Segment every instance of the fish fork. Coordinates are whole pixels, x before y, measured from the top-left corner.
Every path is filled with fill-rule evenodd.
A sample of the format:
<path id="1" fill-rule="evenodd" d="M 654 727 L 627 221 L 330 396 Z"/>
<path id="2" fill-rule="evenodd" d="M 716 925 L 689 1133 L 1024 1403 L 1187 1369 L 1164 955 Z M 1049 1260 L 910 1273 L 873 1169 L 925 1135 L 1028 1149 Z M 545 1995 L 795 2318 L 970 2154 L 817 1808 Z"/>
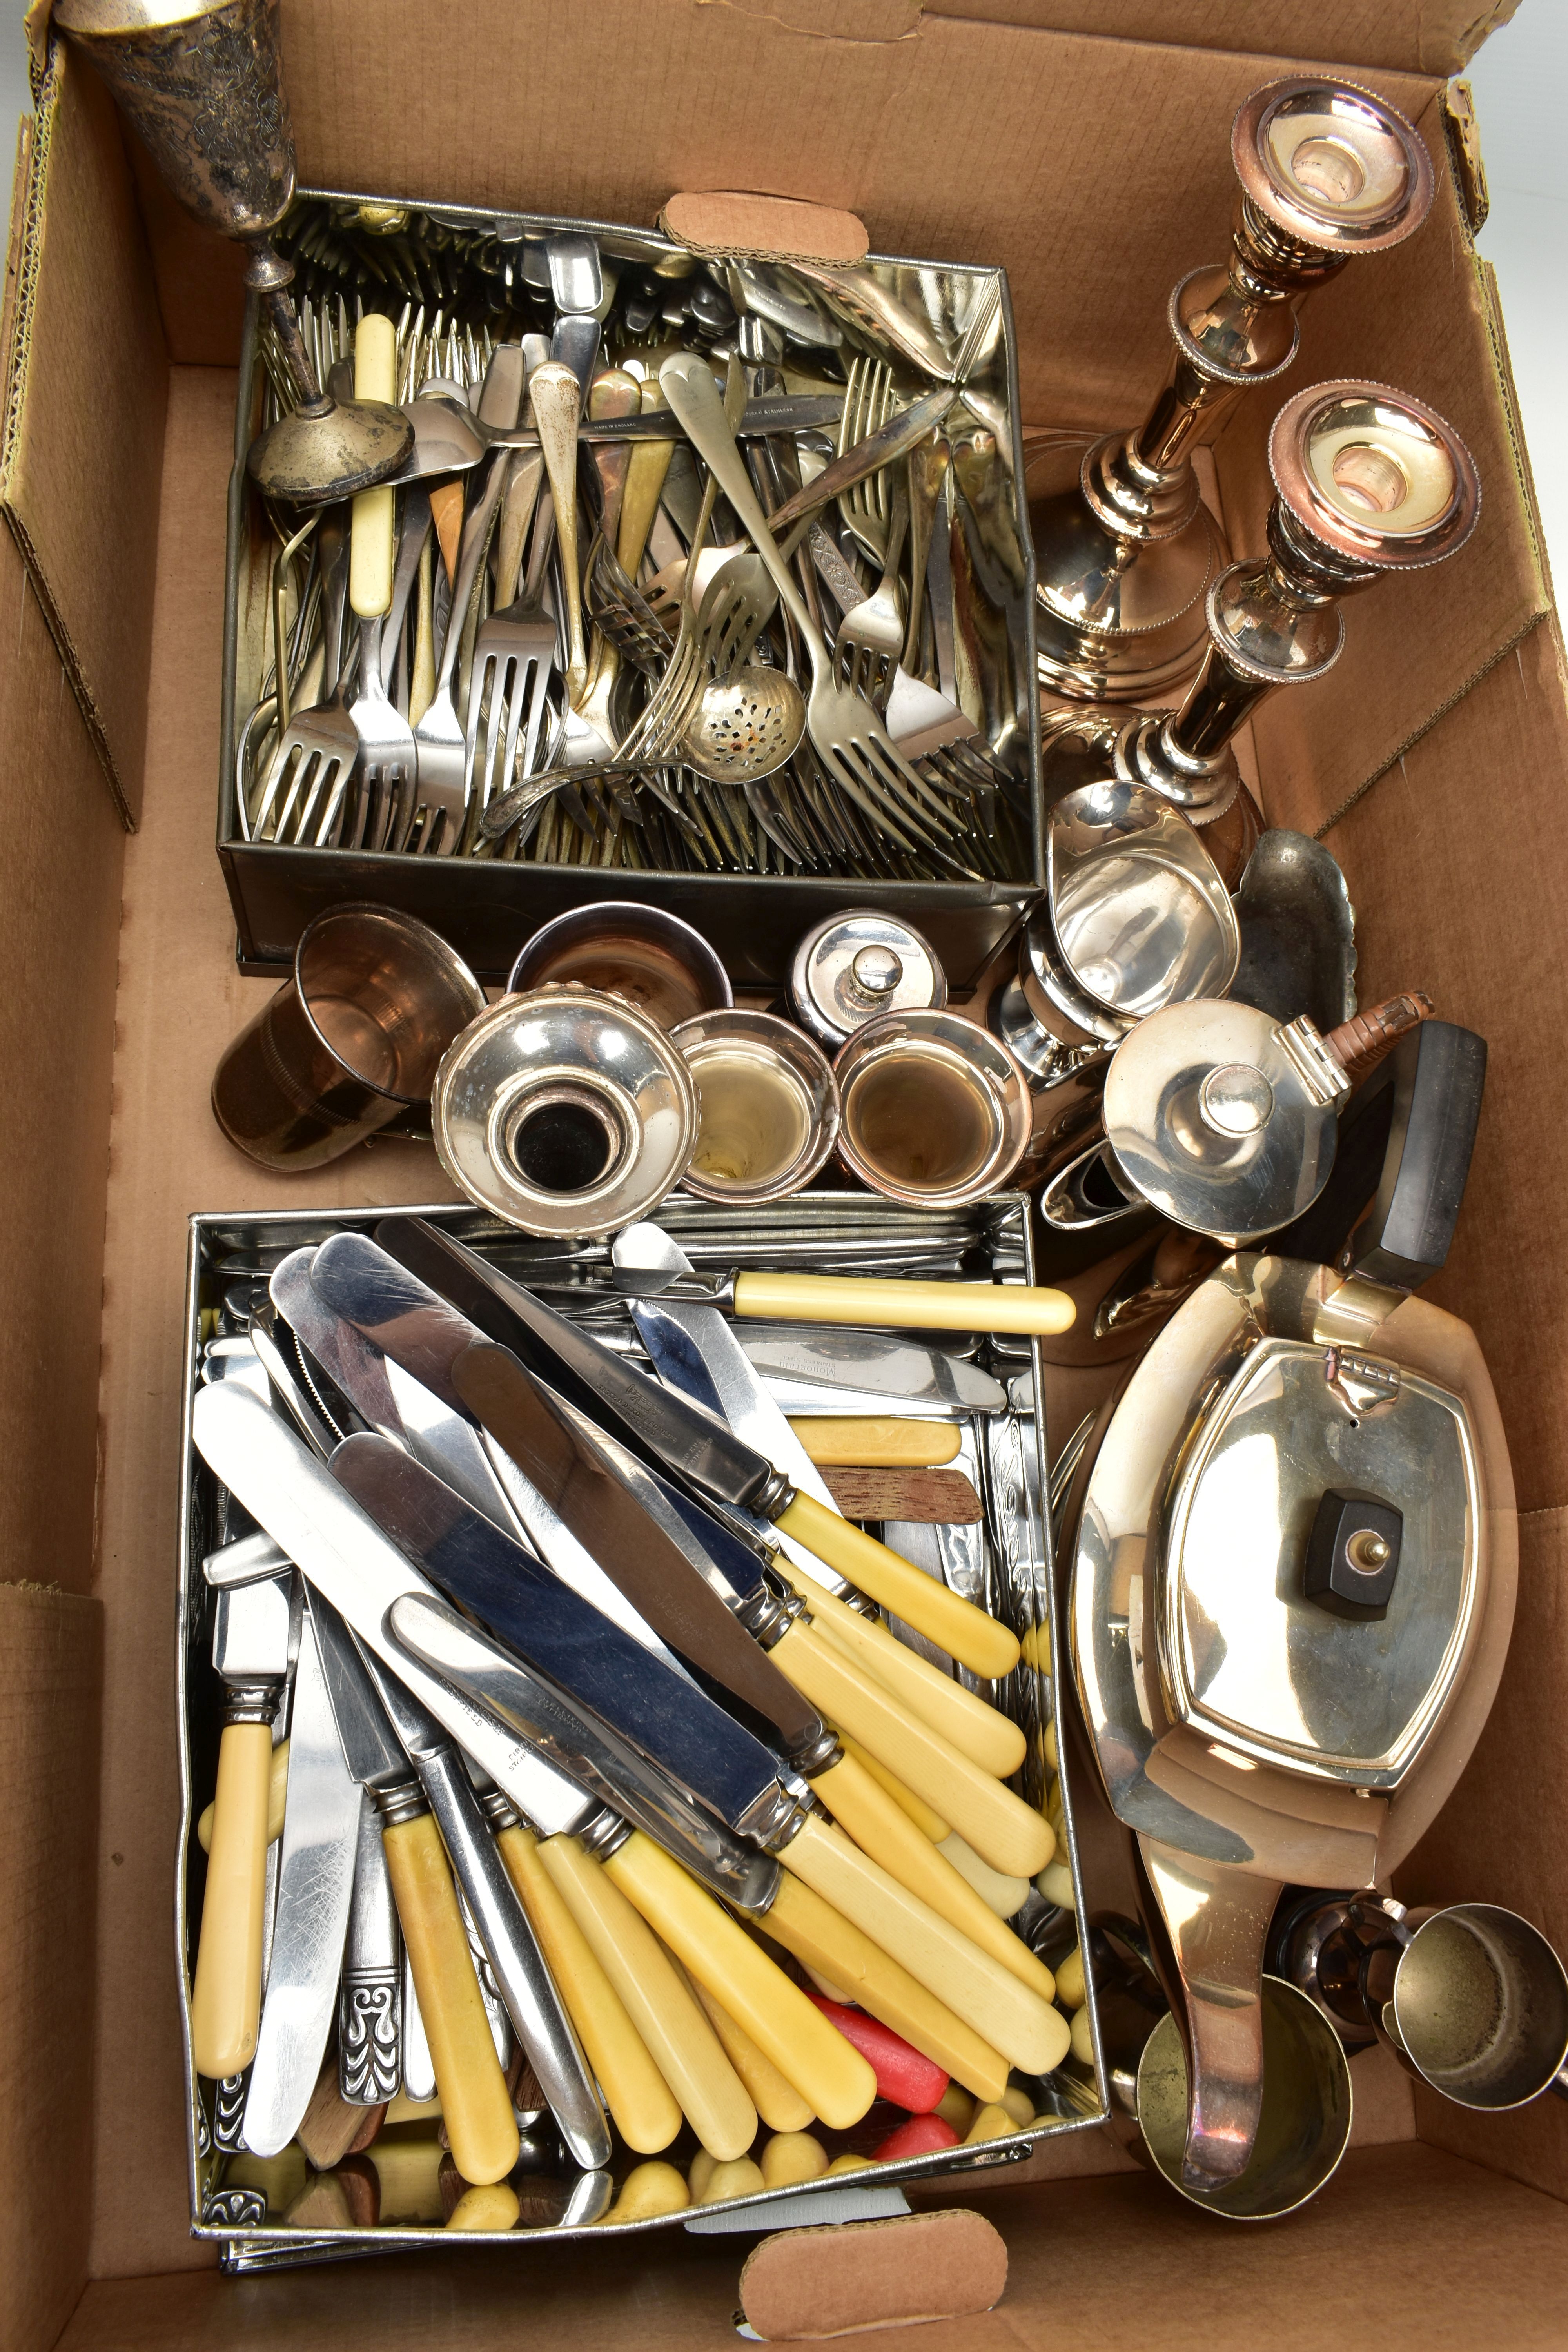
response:
<path id="1" fill-rule="evenodd" d="M 659 377 L 671 407 L 719 484 L 769 572 L 806 649 L 813 675 L 806 708 L 807 730 L 819 760 L 837 783 L 908 845 L 947 856 L 939 841 L 956 833 L 948 808 L 900 755 L 879 717 L 838 679 L 824 641 L 814 625 L 770 531 L 705 360 L 678 353 L 664 362 Z"/>
<path id="2" fill-rule="evenodd" d="M 510 470 L 509 451 L 497 447 L 467 478 L 477 485 L 475 497 L 465 517 L 436 693 L 415 731 L 416 770 L 410 822 L 398 845 L 422 854 L 452 855 L 459 848 L 468 805 L 468 741 L 458 719 L 452 694 L 452 678 L 475 586 Z M 497 352 L 478 411 L 483 422 L 511 430 L 521 409 L 523 386 L 522 353 L 517 346 L 503 346 Z"/>
<path id="3" fill-rule="evenodd" d="M 317 538 L 324 573 L 323 593 L 325 666 L 323 698 L 311 708 L 297 710 L 274 755 L 253 821 L 252 838 L 266 839 L 268 821 L 278 809 L 270 838 L 303 843 L 318 805 L 353 765 L 359 740 L 346 701 L 346 674 L 342 657 L 344 610 L 348 585 L 349 537 L 347 511 L 339 506 L 325 512 Z"/>
<path id="4" fill-rule="evenodd" d="M 888 424 L 895 406 L 892 373 L 885 361 L 858 358 L 851 363 L 839 427 L 838 456 L 843 458 L 854 446 Z M 839 496 L 840 514 L 855 541 L 876 563 L 884 562 L 889 524 L 889 493 L 885 469 L 879 468 Z"/>
<path id="5" fill-rule="evenodd" d="M 904 641 L 905 625 L 900 585 L 900 565 L 910 520 L 909 490 L 901 470 L 894 483 L 882 577 L 875 593 L 858 602 L 841 619 L 835 635 L 841 672 L 851 689 L 884 714 Z"/>

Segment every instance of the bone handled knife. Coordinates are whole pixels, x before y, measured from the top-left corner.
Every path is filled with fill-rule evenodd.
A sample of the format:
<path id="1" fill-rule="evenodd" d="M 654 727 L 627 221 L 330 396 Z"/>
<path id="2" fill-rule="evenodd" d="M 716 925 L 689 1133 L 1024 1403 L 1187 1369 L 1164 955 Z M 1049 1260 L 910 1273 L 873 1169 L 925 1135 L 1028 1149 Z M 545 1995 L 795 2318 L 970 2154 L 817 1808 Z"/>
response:
<path id="1" fill-rule="evenodd" d="M 255 2055 L 260 2015 L 268 1861 L 268 1811 L 273 1750 L 272 1732 L 288 1675 L 290 1631 L 290 1577 L 275 1577 L 216 1592 L 212 1659 L 227 1687 L 199 1942 L 191 1997 L 192 2058 L 197 2074 L 219 2082 L 240 2074 Z M 268 1411 L 234 1383 L 226 1393 L 264 1415 Z M 226 1390 L 221 1383 L 200 1392 L 215 1402 Z"/>
<path id="2" fill-rule="evenodd" d="M 275 2156 L 292 2139 L 312 2095 L 332 2022 L 352 1896 L 362 1792 L 344 1761 L 309 1610 L 301 1623 L 291 1708 L 288 1791 L 279 1864 L 274 1920 L 259 2032 L 247 2098 L 243 2131 L 245 2146 L 258 2157 Z"/>
<path id="3" fill-rule="evenodd" d="M 383 1258 L 388 1255 L 521 1360 L 528 1370 L 643 1456 L 707 1498 L 762 1517 L 801 1542 L 808 1551 L 986 1678 L 1004 1676 L 1017 1664 L 1020 1645 L 1008 1629 L 928 1578 L 790 1482 L 768 1455 L 679 1395 L 657 1383 L 421 1218 L 384 1219 L 376 1231 Z M 393 1314 L 407 1311 L 363 1236 L 342 1234 L 321 1246 L 311 1277 L 329 1302 L 347 1312 L 331 1286 L 341 1277 L 383 1276 Z M 369 1325 L 361 1313 L 359 1326 L 394 1354 L 386 1328 Z"/>
<path id="4" fill-rule="evenodd" d="M 655 1657 L 605 1622 L 595 1628 L 588 1605 L 552 1583 L 547 1573 L 428 1472 L 378 1437 L 362 1434 L 336 1449 L 332 1474 L 434 1580 L 586 1707 L 619 1729 L 732 1830 L 756 1838 L 903 1966 L 967 2026 L 1019 2066 L 1047 2073 L 1066 2053 L 1065 2026 L 1050 2004 L 1055 1984 L 1037 1962 L 1041 1982 L 1030 1986 L 799 1798 L 768 1749 L 700 1692 L 679 1683 Z M 819 1727 L 816 1753 L 804 1761 L 813 1787 L 835 1811 L 840 1802 L 868 1843 L 913 1861 L 925 1884 L 952 1871 L 876 1782 Z"/>
<path id="5" fill-rule="evenodd" d="M 501 2179 L 517 2160 L 519 2137 L 477 1980 L 446 1853 L 419 1778 L 394 1727 L 353 1637 L 334 1611 L 318 1603 L 315 1612 L 325 1678 L 349 1770 L 374 1800 L 388 1872 L 427 2035 L 454 2159 L 466 2179 L 478 2183 Z"/>
<path id="6" fill-rule="evenodd" d="M 575 2162 L 591 2170 L 608 2163 L 612 2146 L 604 2113 L 592 2084 L 575 2032 L 500 1856 L 462 1759 L 431 1717 L 385 1666 L 367 1658 L 366 1670 L 419 1777 L 506 2009 Z M 352 1442 L 384 1445 L 386 1441 L 372 1438 Z"/>
<path id="7" fill-rule="evenodd" d="M 215 1474 L 296 1560 L 318 1594 L 335 1604 L 361 1639 L 424 1703 L 550 1845 L 581 1832 L 625 1848 L 632 1869 L 648 1826 L 727 1900 L 752 1914 L 768 1906 L 779 1865 L 722 1828 L 622 1740 L 603 1730 L 464 1622 L 363 1513 L 295 1433 L 257 1398 L 226 1382 L 202 1392 L 193 1411 L 194 1442 Z M 846 2127 L 864 2113 L 876 2091 L 872 2072 L 824 2021 L 795 1984 L 742 1936 L 726 1912 L 674 1863 L 670 1916 L 650 1896 L 658 1934 L 689 1932 L 707 1956 L 687 1963 L 745 2024 L 825 2121 Z M 405 2081 L 411 2096 L 423 2082 L 415 2005 L 405 1998 Z M 414 1610 L 413 1625 L 437 1631 L 426 1652 L 409 1646 L 397 1611 L 405 1601 Z"/>
<path id="8" fill-rule="evenodd" d="M 819 1470 L 743 1349 L 732 1328 L 715 1308 L 669 1301 L 664 1295 L 633 1299 L 632 1317 L 661 1381 L 702 1408 L 716 1412 L 742 1438 L 773 1461 L 801 1494 L 843 1517 Z M 1023 1739 L 1011 1720 L 921 1659 L 912 1674 L 900 1661 L 917 1656 L 889 1635 L 879 1655 L 887 1676 L 898 1679 L 918 1712 L 984 1768 L 1005 1778 L 1023 1761 Z M 647 1221 L 617 1235 L 613 1255 L 616 1270 L 643 1270 L 677 1278 L 692 1273 L 689 1260 L 662 1228 Z M 935 1616 L 942 1608 L 962 1639 L 973 1633 L 972 1604 L 914 1571 L 904 1599 L 912 1593 L 919 1618 L 889 1599 L 887 1588 L 873 1594 L 934 1639 Z M 781 1547 L 797 1570 L 821 1581 L 825 1546 L 799 1540 L 780 1522 Z M 1018 1649 L 1012 1633 L 996 1627 L 998 1663 L 1007 1643 Z"/>

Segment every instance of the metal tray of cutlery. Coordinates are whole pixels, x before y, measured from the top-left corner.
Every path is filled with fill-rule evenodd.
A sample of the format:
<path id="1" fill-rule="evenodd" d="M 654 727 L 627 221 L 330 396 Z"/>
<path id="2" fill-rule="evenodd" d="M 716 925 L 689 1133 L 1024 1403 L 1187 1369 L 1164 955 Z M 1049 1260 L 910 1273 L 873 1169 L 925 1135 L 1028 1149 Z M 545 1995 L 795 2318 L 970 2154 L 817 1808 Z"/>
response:
<path id="1" fill-rule="evenodd" d="M 785 2198 L 828 2193 L 854 2219 L 868 2187 L 1024 2161 L 1044 2138 L 1105 2120 L 1103 2070 L 1069 2057 L 1050 2075 L 1024 2083 L 1036 2119 L 1011 2137 L 879 2164 L 854 2174 L 624 2223 L 602 2219 L 637 2158 L 619 2143 L 608 2173 L 575 2171 L 544 2120 L 523 2142 L 524 2219 L 506 2233 L 446 2231 L 439 2221 L 382 2221 L 375 2227 L 321 2231 L 286 2225 L 261 2191 L 226 2179 L 240 2149 L 245 2081 L 199 2081 L 192 2066 L 189 1985 L 205 1876 L 194 1823 L 214 1784 L 224 1699 L 212 1662 L 213 1595 L 203 1575 L 204 1557 L 251 1525 L 193 1447 L 190 1408 L 202 1382 L 231 1372 L 272 1268 L 289 1252 L 348 1231 L 370 1233 L 384 1211 L 195 1214 L 192 1219 L 187 1284 L 178 1642 L 182 1799 L 175 1907 L 185 2054 L 193 2233 L 219 2242 L 226 2268 L 240 2270 L 340 2259 L 449 2238 L 469 2243 L 574 2236 L 591 2227 L 652 2229 L 690 2217 L 757 2209 L 760 2228 Z M 1030 1339 L 948 1333 L 824 1333 L 810 1325 L 736 1325 L 786 1412 L 872 1411 L 866 1391 L 802 1385 L 802 1341 L 876 1341 L 887 1348 L 876 1391 L 894 1409 L 963 1423 L 959 1461 L 983 1500 L 981 1526 L 882 1526 L 883 1539 L 1006 1622 L 1023 1644 L 1021 1664 L 1000 1685 L 961 1678 L 1011 1716 L 1026 1735 L 1026 1758 L 1016 1785 L 1029 1803 L 1045 1807 L 1051 1774 L 1045 1737 L 1054 1717 L 1052 1555 L 1044 1475 L 1045 1432 L 1035 1404 L 1039 1370 Z M 921 1213 L 858 1194 L 824 1192 L 741 1213 L 672 1195 L 660 1218 L 698 1270 L 743 1262 L 759 1269 L 1033 1282 L 1026 1197 L 1006 1193 L 962 1211 Z M 466 1207 L 417 1211 L 518 1278 L 550 1285 L 550 1301 L 633 1356 L 640 1345 L 625 1303 L 607 1291 L 608 1244 L 536 1242 Z M 1031 1890 L 1013 1926 L 1049 1965 L 1078 1941 L 1078 1916 Z M 814 2127 L 829 2155 L 868 2155 L 889 2126 L 878 2108 L 844 2133 Z M 1082 1906 L 1066 1755 L 1059 1766 L 1067 1861 Z M 696 2146 L 688 2126 L 665 2157 L 684 2172 Z M 863 1354 L 850 1347 L 845 1380 L 860 1381 Z M 581 1286 L 581 1302 L 554 1286 Z M 288 1730 L 287 1699 L 274 1738 Z"/>
<path id="2" fill-rule="evenodd" d="M 555 313 L 542 257 L 547 237 L 592 238 L 609 294 L 605 348 L 620 359 L 677 340 L 708 352 L 721 374 L 735 332 L 670 323 L 635 289 L 704 289 L 718 318 L 734 293 L 751 322 L 790 321 L 816 343 L 784 337 L 781 382 L 814 388 L 794 405 L 826 409 L 839 376 L 877 368 L 901 404 L 942 382 L 955 387 L 942 443 L 952 450 L 933 540 L 952 625 L 942 680 L 983 722 L 977 742 L 1010 782 L 999 817 L 995 792 L 954 799 L 956 863 L 892 855 L 892 825 L 842 809 L 811 836 L 812 856 L 790 860 L 775 803 L 769 824 L 752 793 L 710 786 L 694 867 L 658 850 L 675 837 L 664 816 L 613 865 L 592 862 L 585 836 L 543 862 L 529 853 L 444 855 L 308 845 L 250 836 L 252 716 L 266 695 L 274 643 L 274 559 L 299 517 L 270 513 L 247 482 L 244 455 L 272 399 L 253 304 L 243 345 L 229 508 L 217 849 L 235 913 L 240 969 L 258 974 L 287 970 L 306 923 L 331 904 L 365 899 L 401 907 L 445 935 L 482 978 L 499 982 L 532 930 L 564 909 L 607 897 L 657 900 L 710 939 L 739 987 L 781 984 L 795 941 L 847 902 L 898 908 L 927 932 L 959 992 L 971 984 L 1043 883 L 1032 545 L 1025 516 L 1016 339 L 1005 271 L 874 257 L 848 272 L 795 271 L 784 263 L 706 262 L 653 232 L 623 226 L 304 192 L 279 236 L 299 266 L 296 296 L 351 323 L 358 298 L 404 319 L 431 324 L 487 318 L 499 341 L 549 329 Z M 435 343 L 432 373 L 479 377 L 487 347 L 485 325 Z M 822 466 L 833 426 L 790 442 L 790 463 Z M 696 462 L 682 442 L 669 481 L 697 490 Z M 833 597 L 814 571 L 809 590 L 830 614 Z M 928 755 L 950 769 L 963 760 L 960 744 Z M 934 623 L 926 620 L 927 673 L 935 679 Z M 822 812 L 822 772 L 803 793 Z M 344 340 L 342 324 L 327 332 L 328 362 Z M 680 504 L 667 485 L 664 515 Z"/>

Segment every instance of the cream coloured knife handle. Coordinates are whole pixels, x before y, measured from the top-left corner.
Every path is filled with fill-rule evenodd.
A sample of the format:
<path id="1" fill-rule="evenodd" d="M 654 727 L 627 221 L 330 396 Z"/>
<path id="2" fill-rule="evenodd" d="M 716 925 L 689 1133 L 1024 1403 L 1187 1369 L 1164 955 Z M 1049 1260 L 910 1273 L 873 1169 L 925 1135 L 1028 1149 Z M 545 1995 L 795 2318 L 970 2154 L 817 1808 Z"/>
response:
<path id="1" fill-rule="evenodd" d="M 773 1523 L 889 1611 L 920 1631 L 983 1679 L 996 1680 L 1014 1671 L 1021 1656 L 1019 1642 L 1009 1629 L 944 1584 L 927 1575 L 848 1520 L 798 1489 Z"/>
<path id="2" fill-rule="evenodd" d="M 197 2074 L 217 2082 L 239 2074 L 255 2055 L 259 2023 L 268 1797 L 273 1748 L 270 1721 L 244 1721 L 226 1724 L 221 1738 L 207 1875 L 191 2003 L 193 2061 Z"/>
<path id="3" fill-rule="evenodd" d="M 877 2092 L 873 2071 L 741 1927 L 658 1845 L 636 1831 L 605 1863 L 605 1874 L 647 1919 L 699 1983 L 704 1985 L 826 2124 L 846 2129 L 867 2112 Z M 793 1881 L 781 1871 L 773 1903 L 765 1916 L 769 1923 Z"/>
<path id="4" fill-rule="evenodd" d="M 814 1625 L 882 1689 L 894 1695 L 915 1717 L 979 1768 L 998 1780 L 1007 1780 L 1022 1767 L 1027 1748 L 1023 1731 L 1008 1717 L 899 1641 L 878 1618 L 865 1616 L 834 1595 L 780 1552 L 774 1567 L 806 1603 Z M 925 1800 L 945 1820 L 940 1800 Z"/>
<path id="5" fill-rule="evenodd" d="M 386 614 L 392 597 L 395 546 L 394 490 L 389 483 L 358 493 L 352 503 L 350 602 L 355 615 L 366 620 Z M 391 319 L 369 312 L 357 324 L 354 352 L 354 399 L 391 404 L 395 400 L 396 333 Z"/>
<path id="6" fill-rule="evenodd" d="M 384 1826 L 383 1841 L 408 1958 L 417 1992 L 454 2162 L 464 2179 L 479 2186 L 503 2179 L 516 2163 L 521 2144 L 510 2100 L 496 2053 L 446 1853 L 432 1815 L 425 1811 Z"/>
<path id="7" fill-rule="evenodd" d="M 797 1620 L 770 1654 L 794 1684 L 827 1721 L 847 1731 L 929 1804 L 937 1809 L 995 1871 L 1030 1878 L 1051 1858 L 1056 1841 L 1049 1822 L 1001 1781 L 982 1771 L 912 1715 L 891 1693 L 879 1689 L 812 1627 Z"/>
<path id="8" fill-rule="evenodd" d="M 547 1839 L 538 1849 L 545 1868 L 702 2146 L 721 2162 L 745 2153 L 756 2133 L 756 2110 L 712 2030 L 679 1979 L 640 1911 L 598 1864 L 570 1836 Z"/>
<path id="9" fill-rule="evenodd" d="M 780 1273 L 742 1272 L 734 1279 L 734 1311 L 739 1317 L 852 1326 L 939 1329 L 1049 1336 L 1069 1329 L 1077 1315 L 1074 1301 L 1060 1290 L 1016 1285 L 924 1282 L 891 1277 L 840 1277 Z"/>

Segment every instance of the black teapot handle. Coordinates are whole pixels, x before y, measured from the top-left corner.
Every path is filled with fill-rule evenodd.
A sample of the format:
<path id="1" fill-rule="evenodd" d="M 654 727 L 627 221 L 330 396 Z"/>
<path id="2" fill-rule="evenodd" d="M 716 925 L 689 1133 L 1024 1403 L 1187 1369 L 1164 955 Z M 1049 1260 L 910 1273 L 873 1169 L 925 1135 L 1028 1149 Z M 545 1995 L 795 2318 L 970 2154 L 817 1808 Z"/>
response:
<path id="1" fill-rule="evenodd" d="M 1340 1115 L 1336 1161 L 1328 1184 L 1307 1213 L 1269 1242 L 1270 1255 L 1323 1263 L 1390 1288 L 1413 1292 L 1446 1263 L 1464 1193 L 1480 1112 L 1487 1061 L 1487 1044 L 1476 1032 L 1433 1019 L 1408 1032 L 1362 1084 Z"/>

